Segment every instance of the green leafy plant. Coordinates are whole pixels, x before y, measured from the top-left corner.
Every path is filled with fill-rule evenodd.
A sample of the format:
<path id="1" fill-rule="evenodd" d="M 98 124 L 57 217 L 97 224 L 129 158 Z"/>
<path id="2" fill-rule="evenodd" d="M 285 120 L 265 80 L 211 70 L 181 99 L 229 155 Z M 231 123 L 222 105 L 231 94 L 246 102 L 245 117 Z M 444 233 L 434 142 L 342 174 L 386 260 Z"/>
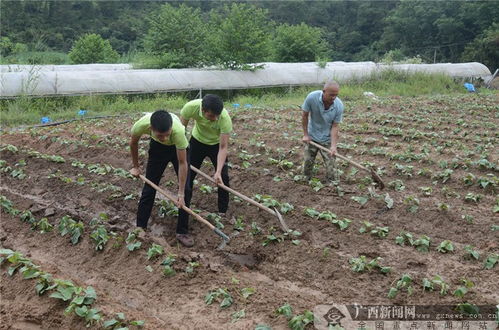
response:
<path id="1" fill-rule="evenodd" d="M 195 261 L 191 262 L 189 262 L 185 270 L 186 273 L 190 274 L 194 273 L 195 269 L 199 267 L 200 265 L 200 263 Z"/>
<path id="2" fill-rule="evenodd" d="M 164 254 L 164 248 L 160 245 L 155 244 L 153 243 L 151 247 L 148 249 L 147 254 L 147 259 L 150 260 L 153 258 Z"/>
<path id="3" fill-rule="evenodd" d="M 405 185 L 403 181 L 399 179 L 392 181 L 388 183 L 388 186 L 394 190 L 397 191 L 401 191 L 405 189 Z"/>
<path id="4" fill-rule="evenodd" d="M 67 215 L 61 218 L 59 222 L 58 229 L 59 233 L 63 236 L 70 234 L 70 240 L 73 245 L 77 244 L 83 234 L 84 229 L 84 225 L 81 221 L 77 222 Z"/>
<path id="5" fill-rule="evenodd" d="M 251 224 L 250 234 L 254 236 L 259 234 L 263 231 L 262 230 L 258 225 L 257 223 L 253 221 Z"/>
<path id="6" fill-rule="evenodd" d="M 365 233 L 370 231 L 374 225 L 371 222 L 367 221 L 363 221 L 361 226 L 359 230 L 360 233 Z"/>
<path id="7" fill-rule="evenodd" d="M 467 202 L 471 202 L 478 203 L 483 197 L 483 195 L 479 194 L 475 194 L 470 192 L 465 195 L 464 200 Z"/>
<path id="8" fill-rule="evenodd" d="M 35 229 L 40 231 L 40 233 L 45 233 L 49 232 L 53 230 L 53 225 L 52 225 L 49 223 L 47 218 L 43 218 L 36 222 L 35 225 Z"/>
<path id="9" fill-rule="evenodd" d="M 172 202 L 164 200 L 159 201 L 158 215 L 161 217 L 169 216 L 172 217 L 178 216 L 178 212 L 179 212 L 178 208 Z"/>
<path id="10" fill-rule="evenodd" d="M 437 209 L 440 211 L 445 212 L 449 210 L 450 208 L 450 207 L 447 203 L 439 202 L 437 204 Z"/>
<path id="11" fill-rule="evenodd" d="M 14 208 L 12 202 L 4 196 L 2 195 L 0 195 L 0 205 L 4 211 L 8 213 L 8 214 L 15 215 L 19 214 L 20 212 L 18 209 Z"/>
<path id="12" fill-rule="evenodd" d="M 270 234 L 267 235 L 262 243 L 263 246 L 266 246 L 272 243 L 280 243 L 284 241 L 284 237 L 283 235 L 275 234 L 275 229 L 272 227 L 270 231 Z"/>
<path id="13" fill-rule="evenodd" d="M 215 226 L 219 229 L 224 229 L 224 225 L 221 221 L 222 219 L 218 214 L 214 213 L 208 213 L 206 217 L 208 220 L 213 221 L 215 222 Z"/>
<path id="14" fill-rule="evenodd" d="M 347 229 L 352 221 L 352 220 L 345 218 L 343 219 L 333 219 L 331 222 L 331 223 L 336 224 L 341 231 Z"/>
<path id="15" fill-rule="evenodd" d="M 318 218 L 320 214 L 320 212 L 312 208 L 307 207 L 307 208 L 304 209 L 304 213 L 308 216 L 314 218 Z"/>
<path id="16" fill-rule="evenodd" d="M 110 237 L 106 229 L 103 225 L 99 225 L 91 234 L 90 236 L 93 241 L 94 241 L 95 245 L 95 249 L 99 251 L 103 250 L 108 241 L 109 241 Z"/>
<path id="17" fill-rule="evenodd" d="M 464 249 L 467 253 L 467 257 L 470 259 L 472 259 L 479 260 L 480 256 L 480 253 L 476 250 L 475 250 L 473 246 L 467 245 L 464 248 Z"/>
<path id="18" fill-rule="evenodd" d="M 419 188 L 424 196 L 431 196 L 432 192 L 433 192 L 433 188 L 431 187 L 419 187 Z"/>
<path id="19" fill-rule="evenodd" d="M 454 296 L 461 298 L 463 298 L 465 294 L 467 294 L 469 290 L 475 286 L 474 282 L 473 282 L 470 280 L 464 278 L 460 281 L 462 285 L 463 286 L 458 287 L 453 293 Z"/>
<path id="20" fill-rule="evenodd" d="M 419 207 L 419 199 L 416 197 L 412 195 L 410 195 L 406 197 L 403 202 L 407 207 L 406 206 L 407 211 L 411 213 L 415 213 L 418 211 Z"/>
<path id="21" fill-rule="evenodd" d="M 46 274 L 42 274 L 38 277 L 36 287 L 35 285 L 35 290 L 38 295 L 43 295 L 44 293 L 53 289 L 58 285 L 54 282 L 51 274 L 45 273 Z"/>
<path id="22" fill-rule="evenodd" d="M 21 220 L 33 226 L 36 223 L 36 219 L 32 213 L 28 210 L 26 210 L 19 215 Z"/>
<path id="23" fill-rule="evenodd" d="M 446 183 L 449 179 L 450 181 L 451 175 L 452 175 L 454 171 L 450 169 L 446 169 L 442 171 L 433 175 L 432 178 L 437 180 L 441 180 L 442 183 Z"/>
<path id="24" fill-rule="evenodd" d="M 291 318 L 288 322 L 288 325 L 290 329 L 295 330 L 304 330 L 308 324 L 312 324 L 314 320 L 314 314 L 310 311 L 306 310 L 303 314 L 296 315 Z"/>
<path id="25" fill-rule="evenodd" d="M 176 272 L 171 265 L 165 265 L 163 269 L 163 275 L 167 277 L 175 276 Z"/>
<path id="26" fill-rule="evenodd" d="M 452 242 L 448 240 L 445 240 L 441 242 L 437 248 L 437 252 L 438 251 L 442 253 L 453 252 L 454 250 L 454 246 Z"/>
<path id="27" fill-rule="evenodd" d="M 243 216 L 238 216 L 235 221 L 233 227 L 234 225 L 234 229 L 238 231 L 243 231 L 245 226 Z"/>
<path id="28" fill-rule="evenodd" d="M 129 232 L 127 237 L 125 240 L 126 246 L 128 251 L 134 251 L 140 248 L 142 244 L 143 243 L 137 240 L 139 235 L 140 229 L 136 229 L 130 232 Z"/>
<path id="29" fill-rule="evenodd" d="M 203 184 L 200 187 L 201 192 L 205 194 L 211 194 L 213 191 L 213 187 Z"/>
<path id="30" fill-rule="evenodd" d="M 498 262 L 499 258 L 499 254 L 493 253 L 489 255 L 488 255 L 484 262 L 484 268 L 487 269 L 491 269 L 495 267 Z"/>
<path id="31" fill-rule="evenodd" d="M 383 227 L 376 226 L 375 228 L 370 231 L 371 235 L 376 236 L 381 238 L 385 238 L 388 234 L 390 229 L 387 226 Z"/>
<path id="32" fill-rule="evenodd" d="M 400 233 L 395 239 L 396 244 L 403 246 L 407 244 L 408 245 L 413 246 L 414 244 L 414 239 L 412 234 L 408 232 L 404 232 L 404 231 Z"/>
<path id="33" fill-rule="evenodd" d="M 210 306 L 213 302 L 221 300 L 220 305 L 221 308 L 226 308 L 232 305 L 233 303 L 233 299 L 231 295 L 227 289 L 219 288 L 218 289 L 208 292 L 208 293 L 205 297 L 205 303 Z"/>
<path id="34" fill-rule="evenodd" d="M 432 280 L 425 278 L 422 281 L 423 291 L 433 291 L 437 285 L 438 286 L 440 287 L 440 295 L 446 295 L 448 291 L 449 287 L 449 286 L 443 279 L 440 275 L 436 275 Z"/>
<path id="35" fill-rule="evenodd" d="M 388 294 L 388 298 L 392 299 L 395 298 L 402 289 L 406 289 L 409 296 L 413 293 L 413 286 L 412 288 L 413 281 L 410 275 L 406 274 L 403 274 L 399 280 L 396 283 L 395 287 L 391 287 Z"/>
<path id="36" fill-rule="evenodd" d="M 368 272 L 374 269 L 378 269 L 380 272 L 385 274 L 390 272 L 391 271 L 391 267 L 384 267 L 379 265 L 379 262 L 383 259 L 380 257 L 375 258 L 370 261 L 366 260 L 368 258 L 363 255 L 359 256 L 361 257 L 355 258 L 351 258 L 348 262 L 352 265 L 351 269 L 355 272 L 359 272 L 359 273 L 367 271 Z"/>
<path id="37" fill-rule="evenodd" d="M 470 215 L 462 215 L 461 218 L 465 220 L 468 224 L 473 224 L 474 220 L 474 217 Z"/>
<path id="38" fill-rule="evenodd" d="M 255 289 L 251 287 L 246 287 L 248 288 L 243 288 L 240 290 L 242 295 L 244 299 L 247 299 L 252 295 L 256 293 L 256 289 Z"/>
<path id="39" fill-rule="evenodd" d="M 239 311 L 237 311 L 231 314 L 231 321 L 232 323 L 236 322 L 242 318 L 246 317 L 245 310 L 243 309 Z"/>
<path id="40" fill-rule="evenodd" d="M 429 237 L 425 235 L 422 235 L 421 237 L 414 241 L 412 245 L 415 246 L 418 251 L 423 252 L 428 252 L 429 250 L 431 241 Z"/>
<path id="41" fill-rule="evenodd" d="M 293 315 L 292 308 L 288 303 L 285 304 L 276 309 L 275 313 L 279 315 L 284 315 L 287 319 L 291 319 Z"/>
<path id="42" fill-rule="evenodd" d="M 359 196 L 352 196 L 351 199 L 355 201 L 361 205 L 363 206 L 364 205 L 368 202 L 369 199 L 367 197 Z"/>
<path id="43" fill-rule="evenodd" d="M 309 184 L 315 192 L 317 192 L 324 188 L 324 184 L 317 178 L 312 178 L 309 182 Z"/>

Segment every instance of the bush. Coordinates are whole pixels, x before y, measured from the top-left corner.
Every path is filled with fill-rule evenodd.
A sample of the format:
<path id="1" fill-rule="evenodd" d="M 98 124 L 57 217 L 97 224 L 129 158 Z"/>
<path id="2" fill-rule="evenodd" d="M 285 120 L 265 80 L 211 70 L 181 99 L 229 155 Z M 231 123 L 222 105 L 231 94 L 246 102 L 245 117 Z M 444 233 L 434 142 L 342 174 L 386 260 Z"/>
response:
<path id="1" fill-rule="evenodd" d="M 233 3 L 231 6 L 225 5 L 222 11 L 222 16 L 218 16 L 212 13 L 211 25 L 219 28 L 210 34 L 210 50 L 213 51 L 212 58 L 216 58 L 218 62 L 226 68 L 237 69 L 244 67 L 244 64 L 259 62 L 267 60 L 270 54 L 270 29 L 267 11 L 248 4 L 243 4 Z"/>
<path id="2" fill-rule="evenodd" d="M 77 40 L 69 53 L 69 57 L 74 64 L 103 63 L 116 63 L 119 57 L 118 53 L 114 51 L 108 40 L 104 40 L 100 35 L 94 34 L 87 34 Z"/>
<path id="3" fill-rule="evenodd" d="M 284 24 L 277 27 L 275 36 L 273 43 L 274 60 L 280 62 L 311 62 L 319 59 L 323 59 L 327 57 L 327 48 L 326 43 L 323 37 L 323 33 L 322 29 L 309 26 L 303 23 L 299 25 L 292 25 Z"/>
<path id="4" fill-rule="evenodd" d="M 178 7 L 175 7 L 169 4 L 164 4 L 161 8 L 158 14 L 154 15 L 149 21 L 150 27 L 144 41 L 145 49 L 151 56 L 147 57 L 140 65 L 149 66 L 156 68 L 175 68 L 199 66 L 206 60 L 206 41 L 207 29 L 206 25 L 201 18 L 201 13 L 199 9 L 194 9 L 183 4 Z"/>
<path id="5" fill-rule="evenodd" d="M 474 61 L 482 63 L 488 67 L 493 73 L 499 66 L 499 23 L 495 23 L 487 29 L 480 35 L 475 38 L 473 42 L 466 46 L 462 56 L 463 61 Z"/>
<path id="6" fill-rule="evenodd" d="M 0 55 L 3 56 L 8 56 L 12 52 L 14 45 L 11 40 L 7 37 L 2 36 L 1 38 L 0 36 Z"/>

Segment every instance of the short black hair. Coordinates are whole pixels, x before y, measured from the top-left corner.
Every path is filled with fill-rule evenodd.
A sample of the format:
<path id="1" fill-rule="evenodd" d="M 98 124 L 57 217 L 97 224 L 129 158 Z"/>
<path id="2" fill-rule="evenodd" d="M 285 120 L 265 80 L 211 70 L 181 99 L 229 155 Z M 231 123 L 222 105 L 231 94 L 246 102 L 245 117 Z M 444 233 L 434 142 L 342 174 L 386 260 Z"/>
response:
<path id="1" fill-rule="evenodd" d="M 204 111 L 208 111 L 216 115 L 220 115 L 223 109 L 223 102 L 221 98 L 217 95 L 211 94 L 207 94 L 203 97 L 202 102 L 202 108 Z"/>
<path id="2" fill-rule="evenodd" d="M 169 131 L 172 126 L 172 117 L 167 111 L 163 110 L 156 110 L 151 116 L 150 120 L 151 128 L 156 131 L 159 132 L 163 133 Z"/>

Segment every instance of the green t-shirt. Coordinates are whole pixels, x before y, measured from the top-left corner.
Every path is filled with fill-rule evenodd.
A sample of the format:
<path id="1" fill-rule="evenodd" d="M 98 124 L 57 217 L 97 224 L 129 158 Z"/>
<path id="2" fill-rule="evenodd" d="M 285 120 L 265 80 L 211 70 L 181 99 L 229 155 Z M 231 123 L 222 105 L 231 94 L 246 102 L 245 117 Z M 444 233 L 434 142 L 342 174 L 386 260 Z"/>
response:
<path id="1" fill-rule="evenodd" d="M 175 145 L 177 149 L 186 149 L 188 145 L 187 139 L 185 135 L 185 129 L 180 120 L 175 114 L 171 113 L 170 114 L 172 117 L 172 131 L 166 141 L 162 142 L 155 136 L 153 134 L 151 130 L 150 119 L 153 113 L 148 113 L 136 122 L 133 126 L 130 133 L 134 136 L 139 137 L 145 134 L 150 135 L 152 139 L 162 144 L 167 145 Z"/>
<path id="2" fill-rule="evenodd" d="M 214 145 L 220 143 L 220 134 L 229 134 L 232 130 L 232 122 L 227 110 L 223 109 L 217 121 L 210 121 L 203 116 L 201 107 L 202 103 L 202 99 L 196 99 L 185 104 L 181 111 L 181 116 L 185 119 L 194 119 L 195 123 L 192 131 L 192 135 L 194 138 L 202 143 L 209 145 Z"/>

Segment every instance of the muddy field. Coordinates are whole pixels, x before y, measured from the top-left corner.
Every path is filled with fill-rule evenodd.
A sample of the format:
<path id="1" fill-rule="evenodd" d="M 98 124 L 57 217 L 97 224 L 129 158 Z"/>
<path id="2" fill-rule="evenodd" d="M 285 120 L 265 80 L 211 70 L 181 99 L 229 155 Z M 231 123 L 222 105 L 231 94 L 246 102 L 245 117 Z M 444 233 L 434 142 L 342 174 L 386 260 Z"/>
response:
<path id="1" fill-rule="evenodd" d="M 97 299 L 87 306 L 98 310 L 102 318 L 92 323 L 88 313 L 81 317 L 74 310 L 64 313 L 71 301 L 49 296 L 69 286 L 62 283 L 39 296 L 34 289 L 41 277 L 29 278 L 29 269 L 8 270 L 17 265 L 13 257 L 3 262 L 1 272 L 0 329 L 84 329 L 87 323 L 97 328 L 115 317 L 116 322 L 106 324 L 111 329 L 126 325 L 136 329 L 135 321 L 143 321 L 146 329 L 253 329 L 260 324 L 276 329 L 312 327 L 309 312 L 317 305 L 333 302 L 345 304 L 484 305 L 499 302 L 498 267 L 499 240 L 498 153 L 499 96 L 464 95 L 459 97 L 384 98 L 380 100 L 358 101 L 351 108 L 347 99 L 339 152 L 367 166 L 376 167 L 387 188 L 378 190 L 367 172 L 357 171 L 346 162 L 338 161 L 342 174 L 339 187 L 327 184 L 321 159 L 318 155 L 316 180 L 306 182 L 299 176 L 302 156 L 300 111 L 296 108 L 231 110 L 235 130 L 230 145 L 231 187 L 268 205 L 276 205 L 293 232 L 284 234 L 280 229 L 277 218 L 232 196 L 227 218 L 215 219 L 217 193 L 209 182 L 198 176 L 192 207 L 231 237 L 230 243 L 220 250 L 221 239 L 201 224 L 191 219 L 191 230 L 197 244 L 192 248 L 179 247 L 174 237 L 176 221 L 173 208 L 159 196 L 150 223 L 150 233 L 126 240 L 135 227 L 135 215 L 142 182 L 126 175 L 131 165 L 128 147 L 130 126 L 142 115 L 74 122 L 58 126 L 11 131 L 1 136 L 1 248 L 19 252 L 38 268 L 39 275 L 51 274 L 53 278 L 72 282 L 76 287 L 94 287 Z M 72 244 L 70 234 L 61 237 L 62 219 L 66 216 L 83 224 L 81 236 Z M 160 186 L 176 192 L 174 170 L 168 167 Z M 154 244 L 163 246 L 164 253 L 147 259 Z M 141 161 L 145 163 L 148 140 L 141 140 Z M 412 280 L 404 287 L 396 285 L 400 278 Z M 139 242 L 141 246 L 131 252 L 126 246 Z M 203 170 L 212 175 L 211 165 L 204 164 Z M 86 305 L 80 303 L 76 309 L 82 315 Z M 286 304 L 292 307 L 291 315 L 282 307 Z"/>

